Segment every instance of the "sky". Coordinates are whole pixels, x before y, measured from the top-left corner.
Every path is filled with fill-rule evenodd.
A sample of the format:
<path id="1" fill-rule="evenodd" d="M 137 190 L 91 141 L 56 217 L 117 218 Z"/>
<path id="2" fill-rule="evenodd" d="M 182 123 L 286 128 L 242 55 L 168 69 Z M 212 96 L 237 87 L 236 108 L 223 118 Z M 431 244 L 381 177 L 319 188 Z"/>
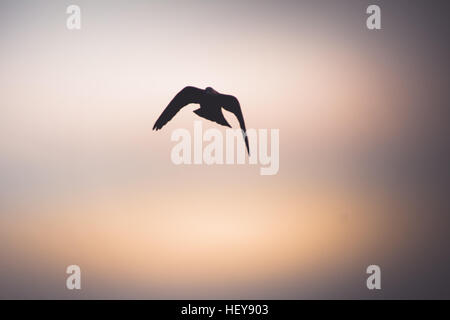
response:
<path id="1" fill-rule="evenodd" d="M 0 249 L 0 298 L 124 299 L 199 298 L 235 299 L 384 298 L 450 298 L 448 241 L 449 209 L 448 86 L 448 5 L 446 1 L 272 1 L 17 1 L 2 1 L 0 5 Z M 151 131 L 153 124 L 175 94 L 187 84 L 238 96 L 248 129 L 279 129 L 280 167 L 276 176 L 260 176 L 259 165 L 176 165 L 171 162 L 172 132 L 181 127 L 193 133 L 196 105 L 185 106 L 160 132 Z M 78 264 L 82 272 L 82 291 L 68 291 L 65 286 L 67 265 Z M 381 266 L 382 291 L 366 289 L 366 267 L 373 264 Z M 382 30 L 366 29 L 366 9 L 371 3 L 380 5 Z M 66 8 L 73 3 L 81 7 L 81 30 L 66 29 Z M 201 119 L 204 130 L 213 127 L 225 133 L 225 128 Z M 232 114 L 224 112 L 233 128 L 239 124 Z"/>

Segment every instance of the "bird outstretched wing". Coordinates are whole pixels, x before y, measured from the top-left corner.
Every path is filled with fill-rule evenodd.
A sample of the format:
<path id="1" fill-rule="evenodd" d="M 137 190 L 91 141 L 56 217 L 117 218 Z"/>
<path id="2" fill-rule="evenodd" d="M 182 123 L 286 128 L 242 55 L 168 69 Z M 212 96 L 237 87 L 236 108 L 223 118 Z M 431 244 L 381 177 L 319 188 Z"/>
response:
<path id="1" fill-rule="evenodd" d="M 245 123 L 240 105 L 240 104 L 237 98 L 231 95 L 221 95 L 221 99 L 222 107 L 226 110 L 233 113 L 236 117 L 237 118 L 241 128 L 248 153 L 250 155 L 249 145 L 248 138 L 247 136 Z"/>
<path id="2" fill-rule="evenodd" d="M 187 86 L 178 93 L 171 101 L 154 124 L 153 130 L 158 130 L 162 128 L 165 124 L 173 118 L 180 109 L 187 105 L 191 103 L 200 103 L 205 93 L 204 90 L 191 86 Z"/>

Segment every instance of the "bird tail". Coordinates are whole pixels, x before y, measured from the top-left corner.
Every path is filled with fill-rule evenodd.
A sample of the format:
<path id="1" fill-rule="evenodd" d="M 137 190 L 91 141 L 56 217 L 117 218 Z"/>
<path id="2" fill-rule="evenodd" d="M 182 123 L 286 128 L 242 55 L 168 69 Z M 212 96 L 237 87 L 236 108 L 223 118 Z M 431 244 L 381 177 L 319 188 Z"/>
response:
<path id="1" fill-rule="evenodd" d="M 199 116 L 203 118 L 217 123 L 221 125 L 230 127 L 231 129 L 231 126 L 227 121 L 224 116 L 221 110 L 219 109 L 214 113 L 209 113 L 205 112 L 205 110 L 201 108 L 200 108 L 193 111 L 195 113 Z"/>

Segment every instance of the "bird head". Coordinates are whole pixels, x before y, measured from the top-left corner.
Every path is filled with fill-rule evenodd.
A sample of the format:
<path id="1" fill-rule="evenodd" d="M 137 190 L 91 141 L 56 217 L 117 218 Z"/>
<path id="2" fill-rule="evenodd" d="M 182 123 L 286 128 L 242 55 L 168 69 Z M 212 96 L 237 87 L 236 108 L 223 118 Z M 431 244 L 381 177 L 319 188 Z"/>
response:
<path id="1" fill-rule="evenodd" d="M 206 93 L 211 94 L 218 94 L 218 92 L 211 87 L 208 87 L 205 89 Z"/>

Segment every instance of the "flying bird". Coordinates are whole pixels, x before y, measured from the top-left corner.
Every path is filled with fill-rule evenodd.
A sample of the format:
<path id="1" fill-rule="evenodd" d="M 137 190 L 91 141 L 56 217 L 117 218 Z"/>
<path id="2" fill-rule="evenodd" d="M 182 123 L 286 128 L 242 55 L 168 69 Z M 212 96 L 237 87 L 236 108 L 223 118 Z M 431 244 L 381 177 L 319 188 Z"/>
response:
<path id="1" fill-rule="evenodd" d="M 195 103 L 200 104 L 200 108 L 193 111 L 195 113 L 199 116 L 224 126 L 231 127 L 223 115 L 221 108 L 233 113 L 237 118 L 241 128 L 248 153 L 250 154 L 248 139 L 244 119 L 238 99 L 231 95 L 222 94 L 210 87 L 202 89 L 191 86 L 187 86 L 178 93 L 171 101 L 154 124 L 153 130 L 159 130 L 175 116 L 181 108 L 191 103 Z"/>

